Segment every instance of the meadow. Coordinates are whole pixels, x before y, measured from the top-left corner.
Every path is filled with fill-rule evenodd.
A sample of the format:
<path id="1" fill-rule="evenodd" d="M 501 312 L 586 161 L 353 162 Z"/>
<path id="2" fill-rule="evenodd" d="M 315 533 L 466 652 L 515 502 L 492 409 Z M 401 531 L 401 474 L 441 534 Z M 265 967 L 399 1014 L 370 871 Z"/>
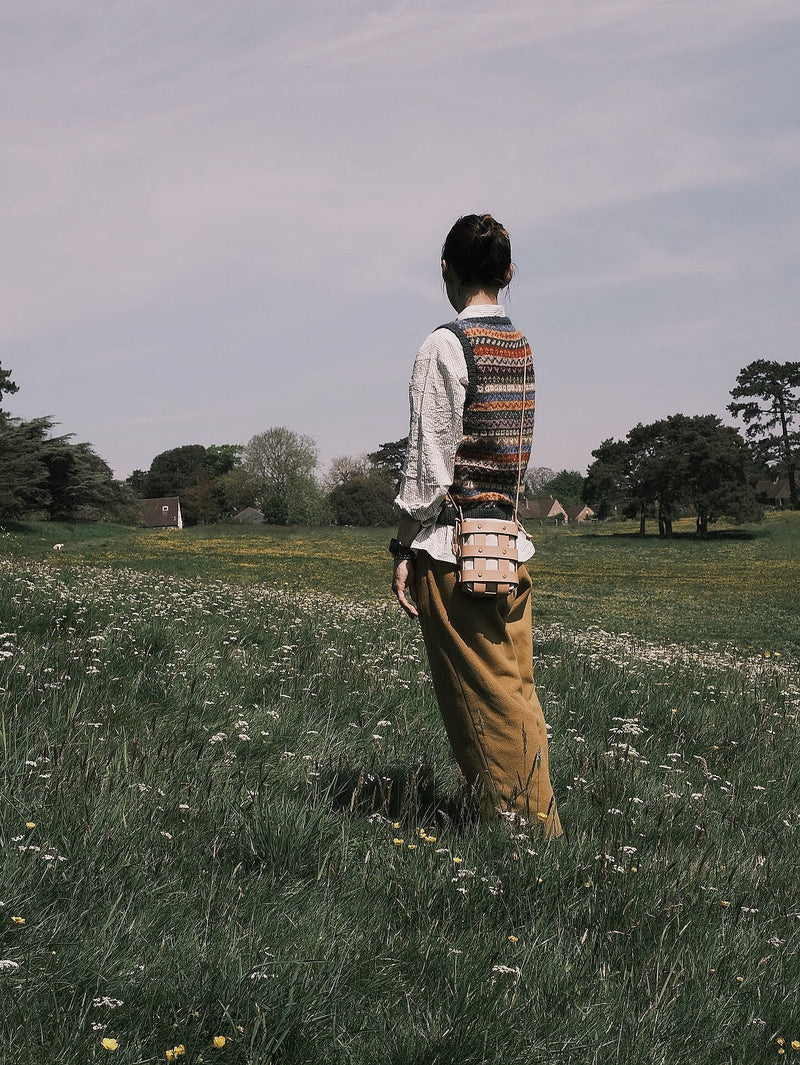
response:
<path id="1" fill-rule="evenodd" d="M 466 808 L 435 706 L 418 631 L 390 600 L 385 531 L 207 528 L 167 534 L 88 526 L 19 525 L 0 532 L 0 998 L 0 1062 L 69 1064 L 83 1062 L 353 1063 L 560 1062 L 682 1065 L 800 1060 L 799 721 L 797 590 L 800 579 L 800 518 L 777 514 L 762 526 L 719 530 L 708 542 L 639 540 L 624 526 L 534 532 L 536 678 L 552 737 L 551 770 L 566 837 L 549 843 L 519 823 L 476 824 Z"/>

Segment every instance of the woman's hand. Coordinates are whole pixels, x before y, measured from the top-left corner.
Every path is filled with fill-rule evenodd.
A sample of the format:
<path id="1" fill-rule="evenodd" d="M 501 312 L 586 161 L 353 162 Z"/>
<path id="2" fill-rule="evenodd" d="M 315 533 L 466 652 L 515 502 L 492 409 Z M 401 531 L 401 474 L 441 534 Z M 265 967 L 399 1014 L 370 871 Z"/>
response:
<path id="1" fill-rule="evenodd" d="M 416 597 L 416 580 L 413 560 L 402 560 L 395 563 L 392 585 L 392 589 L 403 609 L 409 617 L 418 617 L 418 611 L 415 605 Z"/>

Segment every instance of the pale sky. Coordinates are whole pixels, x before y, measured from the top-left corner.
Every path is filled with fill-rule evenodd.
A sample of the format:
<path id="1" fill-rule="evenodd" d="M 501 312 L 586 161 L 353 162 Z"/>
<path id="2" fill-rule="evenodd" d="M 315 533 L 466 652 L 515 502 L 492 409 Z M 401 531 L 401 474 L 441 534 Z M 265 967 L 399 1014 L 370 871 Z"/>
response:
<path id="1" fill-rule="evenodd" d="M 671 413 L 724 415 L 737 372 L 755 358 L 796 360 L 800 269 L 800 4 L 795 0 L 337 0 L 7 0 L 0 8 L 0 361 L 21 388 L 3 407 L 20 418 L 52 414 L 60 429 L 92 444 L 120 478 L 149 465 L 158 452 L 185 444 L 240 443 L 274 425 L 315 436 L 323 461 L 371 450 L 408 432 L 408 375 L 425 333 L 452 317 L 439 276 L 440 243 L 459 214 L 490 211 L 510 230 L 517 276 L 505 306 L 534 348 L 538 376 L 533 465 L 584 470 L 599 442 Z"/>

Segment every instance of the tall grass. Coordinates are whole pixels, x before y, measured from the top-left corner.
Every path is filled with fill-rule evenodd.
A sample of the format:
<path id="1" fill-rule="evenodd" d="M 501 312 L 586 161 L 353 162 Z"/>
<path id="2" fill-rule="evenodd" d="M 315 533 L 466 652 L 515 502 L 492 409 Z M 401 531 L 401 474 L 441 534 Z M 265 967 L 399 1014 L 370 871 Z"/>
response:
<path id="1" fill-rule="evenodd" d="M 730 643 L 665 639 L 573 623 L 571 615 L 537 620 L 536 676 L 552 735 L 552 771 L 566 838 L 549 844 L 511 821 L 486 828 L 470 818 L 438 719 L 416 628 L 376 595 L 344 596 L 237 579 L 192 579 L 85 561 L 79 545 L 27 562 L 17 539 L 16 557 L 0 564 L 0 843 L 3 859 L 0 887 L 0 1062 L 47 1063 L 195 1061 L 237 1062 L 448 1062 L 749 1063 L 797 1057 L 800 918 L 796 864 L 800 831 L 797 748 L 800 683 L 794 654 L 747 647 L 740 631 Z"/>

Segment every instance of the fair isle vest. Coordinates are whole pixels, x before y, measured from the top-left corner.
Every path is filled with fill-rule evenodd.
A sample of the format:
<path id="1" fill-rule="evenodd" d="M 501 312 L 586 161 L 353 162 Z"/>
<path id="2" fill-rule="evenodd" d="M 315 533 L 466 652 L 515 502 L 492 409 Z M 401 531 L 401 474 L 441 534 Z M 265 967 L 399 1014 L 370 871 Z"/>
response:
<path id="1" fill-rule="evenodd" d="M 452 331 L 460 340 L 466 361 L 469 383 L 465 399 L 462 439 L 457 449 L 451 495 L 467 517 L 508 517 L 516 504 L 517 481 L 521 483 L 530 457 L 535 405 L 535 386 L 533 360 L 528 342 L 505 315 L 457 320 L 442 327 Z M 447 505 L 438 519 L 451 524 L 456 518 Z M 520 421 L 524 424 L 520 452 Z"/>

